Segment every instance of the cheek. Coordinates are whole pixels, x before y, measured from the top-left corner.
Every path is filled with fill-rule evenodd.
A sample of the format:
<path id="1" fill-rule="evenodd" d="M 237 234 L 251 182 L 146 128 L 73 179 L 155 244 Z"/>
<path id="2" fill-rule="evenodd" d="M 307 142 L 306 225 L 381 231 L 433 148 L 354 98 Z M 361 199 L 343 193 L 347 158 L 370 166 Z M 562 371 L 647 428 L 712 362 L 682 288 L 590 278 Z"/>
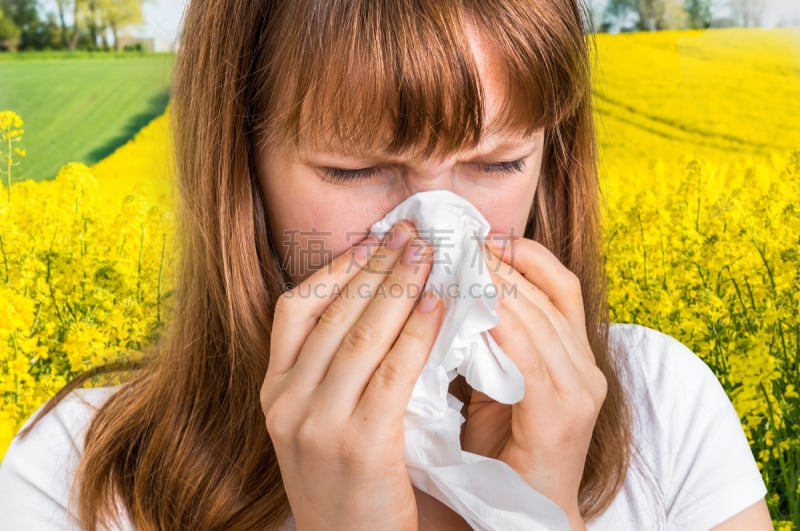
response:
<path id="1" fill-rule="evenodd" d="M 322 196 L 308 194 L 301 198 L 285 198 L 284 205 L 298 205 L 275 213 L 278 218 L 273 232 L 286 273 L 293 282 L 298 283 L 368 236 L 371 224 L 380 218 L 357 207 L 346 197 L 339 197 L 329 194 Z"/>
<path id="2" fill-rule="evenodd" d="M 491 232 L 507 234 L 522 237 L 524 234 L 529 215 L 534 203 L 534 200 L 541 174 L 541 150 L 527 162 L 532 169 L 527 173 L 509 181 L 507 186 L 499 187 L 495 193 L 480 194 L 476 197 L 473 203 L 485 217 L 491 226 Z"/>
<path id="3" fill-rule="evenodd" d="M 355 189 L 350 190 L 324 185 L 315 177 L 305 172 L 288 159 L 278 155 L 266 154 L 259 161 L 259 179 L 274 247 L 286 274 L 292 282 L 299 283 L 339 255 L 366 237 L 372 224 L 383 216 L 385 194 L 369 193 Z"/>
<path id="4" fill-rule="evenodd" d="M 497 194 L 489 197 L 484 196 L 477 198 L 473 203 L 490 224 L 490 231 L 517 236 L 523 236 L 530 211 L 532 207 L 538 179 L 534 178 L 520 183 L 501 194 Z"/>
<path id="5" fill-rule="evenodd" d="M 507 234 L 517 236 L 523 236 L 528 216 L 530 205 L 529 201 L 510 206 L 506 208 L 491 209 L 487 211 L 481 211 L 491 226 L 490 232 Z"/>

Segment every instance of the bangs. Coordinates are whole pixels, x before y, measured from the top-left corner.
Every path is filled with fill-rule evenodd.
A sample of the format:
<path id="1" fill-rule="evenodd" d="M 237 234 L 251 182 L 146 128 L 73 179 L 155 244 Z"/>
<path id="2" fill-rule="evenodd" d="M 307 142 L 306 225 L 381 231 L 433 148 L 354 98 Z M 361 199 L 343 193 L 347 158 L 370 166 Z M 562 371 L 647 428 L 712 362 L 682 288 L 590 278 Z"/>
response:
<path id="1" fill-rule="evenodd" d="M 579 16 L 563 16 L 567 1 L 476 1 L 441 0 L 397 1 L 356 0 L 333 2 L 287 0 L 265 26 L 252 74 L 254 131 L 260 147 L 295 150 L 303 146 L 342 154 L 377 153 L 393 155 L 403 152 L 429 157 L 475 148 L 488 133 L 510 132 L 527 137 L 542 128 L 550 128 L 572 114 L 589 94 L 589 72 Z M 466 23 L 472 24 L 488 47 L 487 54 L 502 73 L 502 100 L 494 123 L 485 124 L 485 96 L 477 65 L 467 35 Z"/>

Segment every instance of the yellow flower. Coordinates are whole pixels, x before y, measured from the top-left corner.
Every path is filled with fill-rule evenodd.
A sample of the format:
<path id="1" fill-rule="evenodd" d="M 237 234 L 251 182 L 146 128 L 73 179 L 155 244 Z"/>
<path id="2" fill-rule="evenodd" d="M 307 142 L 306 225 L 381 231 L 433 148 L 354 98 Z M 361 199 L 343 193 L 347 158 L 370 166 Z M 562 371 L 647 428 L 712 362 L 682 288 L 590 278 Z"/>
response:
<path id="1" fill-rule="evenodd" d="M 24 125 L 21 117 L 16 113 L 12 111 L 0 111 L 0 130 L 22 127 Z"/>

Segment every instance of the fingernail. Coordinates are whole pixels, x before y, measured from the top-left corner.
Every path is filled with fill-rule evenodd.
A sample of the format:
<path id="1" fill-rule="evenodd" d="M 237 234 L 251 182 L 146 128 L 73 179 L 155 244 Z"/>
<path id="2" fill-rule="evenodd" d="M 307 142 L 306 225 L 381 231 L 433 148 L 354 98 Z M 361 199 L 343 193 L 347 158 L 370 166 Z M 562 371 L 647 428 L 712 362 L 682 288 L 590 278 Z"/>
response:
<path id="1" fill-rule="evenodd" d="M 396 223 L 387 237 L 387 247 L 392 250 L 396 250 L 403 247 L 409 239 L 409 227 L 401 221 Z"/>
<path id="2" fill-rule="evenodd" d="M 377 238 L 373 237 L 369 237 L 360 242 L 352 248 L 352 253 L 355 257 L 359 259 L 363 259 L 367 257 L 375 247 L 378 242 Z"/>
<path id="3" fill-rule="evenodd" d="M 431 255 L 424 241 L 412 241 L 407 245 L 402 258 L 403 263 L 407 265 L 421 265 L 431 260 L 430 259 Z"/>
<path id="4" fill-rule="evenodd" d="M 418 261 L 420 256 L 421 248 L 419 245 L 414 242 L 410 242 L 406 247 L 402 257 L 402 263 L 407 265 L 411 265 Z"/>
<path id="5" fill-rule="evenodd" d="M 435 308 L 438 301 L 439 300 L 434 291 L 430 289 L 426 289 L 422 296 L 420 301 L 418 305 L 419 311 L 423 313 L 429 313 Z"/>

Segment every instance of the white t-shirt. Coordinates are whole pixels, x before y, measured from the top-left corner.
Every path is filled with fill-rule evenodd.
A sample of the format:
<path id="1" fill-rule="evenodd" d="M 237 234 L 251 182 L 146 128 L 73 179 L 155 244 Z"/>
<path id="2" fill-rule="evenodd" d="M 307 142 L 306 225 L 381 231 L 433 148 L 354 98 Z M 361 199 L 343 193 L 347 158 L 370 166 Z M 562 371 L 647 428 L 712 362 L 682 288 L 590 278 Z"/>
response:
<path id="1" fill-rule="evenodd" d="M 763 498 L 767 491 L 734 408 L 714 374 L 704 362 L 677 340 L 658 331 L 638 325 L 614 324 L 610 326 L 611 339 L 624 342 L 632 378 L 626 384 L 631 391 L 634 414 L 634 439 L 647 463 L 651 480 L 643 480 L 635 463 L 630 467 L 622 489 L 606 512 L 586 524 L 589 531 L 652 530 L 708 530 Z M 83 436 L 93 413 L 117 387 L 75 390 L 43 419 L 24 440 L 14 438 L 0 466 L 0 512 L 3 529 L 32 531 L 79 529 L 75 511 L 68 509 L 69 490 L 83 443 Z M 660 504 L 654 499 L 653 481 L 663 494 Z M 286 528 L 294 528 L 290 520 Z M 124 529 L 134 529 L 129 523 Z"/>

